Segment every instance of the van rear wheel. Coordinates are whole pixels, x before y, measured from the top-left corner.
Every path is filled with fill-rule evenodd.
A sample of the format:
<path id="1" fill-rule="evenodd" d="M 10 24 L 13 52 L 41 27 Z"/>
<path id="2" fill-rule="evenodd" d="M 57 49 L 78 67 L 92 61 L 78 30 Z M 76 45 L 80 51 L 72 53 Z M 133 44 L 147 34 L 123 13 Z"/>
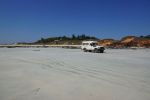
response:
<path id="1" fill-rule="evenodd" d="M 86 48 L 83 48 L 83 51 L 86 52 L 87 52 Z"/>
<path id="2" fill-rule="evenodd" d="M 99 52 L 97 51 L 99 50 L 95 48 L 93 51 L 95 53 Z"/>

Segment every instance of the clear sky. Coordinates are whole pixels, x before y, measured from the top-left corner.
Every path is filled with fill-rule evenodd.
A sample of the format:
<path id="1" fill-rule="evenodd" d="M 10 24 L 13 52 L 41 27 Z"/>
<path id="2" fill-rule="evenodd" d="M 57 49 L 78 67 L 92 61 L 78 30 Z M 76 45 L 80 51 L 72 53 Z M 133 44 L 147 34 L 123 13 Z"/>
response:
<path id="1" fill-rule="evenodd" d="M 114 38 L 118 39 L 123 36 L 130 35 L 137 35 L 137 36 L 150 34 L 150 0 L 0 0 L 0 43 L 27 42 L 34 41 L 42 37 L 59 36 L 67 35 L 68 36 L 72 34 L 85 34 L 95 36 L 101 38 Z"/>

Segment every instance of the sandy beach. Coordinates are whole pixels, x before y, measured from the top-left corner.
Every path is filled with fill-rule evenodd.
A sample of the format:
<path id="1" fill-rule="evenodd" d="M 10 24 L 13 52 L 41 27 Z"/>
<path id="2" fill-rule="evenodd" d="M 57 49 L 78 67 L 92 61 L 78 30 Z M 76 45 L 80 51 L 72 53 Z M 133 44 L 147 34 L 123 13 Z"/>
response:
<path id="1" fill-rule="evenodd" d="M 150 49 L 141 49 L 137 50 L 125 49 L 120 50 L 114 49 L 106 49 L 105 53 L 89 53 L 83 52 L 79 49 L 74 49 L 52 48 L 0 48 L 0 100 L 150 100 Z"/>

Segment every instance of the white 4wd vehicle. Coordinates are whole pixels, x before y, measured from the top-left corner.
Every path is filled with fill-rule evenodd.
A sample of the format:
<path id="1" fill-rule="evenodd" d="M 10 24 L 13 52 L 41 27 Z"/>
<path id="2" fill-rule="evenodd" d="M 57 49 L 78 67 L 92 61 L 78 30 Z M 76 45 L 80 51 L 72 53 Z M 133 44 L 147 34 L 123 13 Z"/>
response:
<path id="1" fill-rule="evenodd" d="M 98 46 L 98 45 L 97 41 L 83 41 L 81 47 L 81 49 L 85 52 L 89 51 L 88 52 L 102 53 L 104 52 L 105 48 L 102 46 Z"/>

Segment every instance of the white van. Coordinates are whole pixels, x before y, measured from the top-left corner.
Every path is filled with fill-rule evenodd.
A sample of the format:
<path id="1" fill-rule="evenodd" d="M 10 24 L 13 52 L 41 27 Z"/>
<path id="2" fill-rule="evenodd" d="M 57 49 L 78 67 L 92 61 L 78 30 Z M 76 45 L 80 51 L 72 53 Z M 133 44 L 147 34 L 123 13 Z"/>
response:
<path id="1" fill-rule="evenodd" d="M 103 46 L 98 46 L 98 45 L 97 41 L 83 41 L 81 47 L 81 49 L 85 52 L 92 52 L 99 53 L 103 53 L 105 49 Z"/>

